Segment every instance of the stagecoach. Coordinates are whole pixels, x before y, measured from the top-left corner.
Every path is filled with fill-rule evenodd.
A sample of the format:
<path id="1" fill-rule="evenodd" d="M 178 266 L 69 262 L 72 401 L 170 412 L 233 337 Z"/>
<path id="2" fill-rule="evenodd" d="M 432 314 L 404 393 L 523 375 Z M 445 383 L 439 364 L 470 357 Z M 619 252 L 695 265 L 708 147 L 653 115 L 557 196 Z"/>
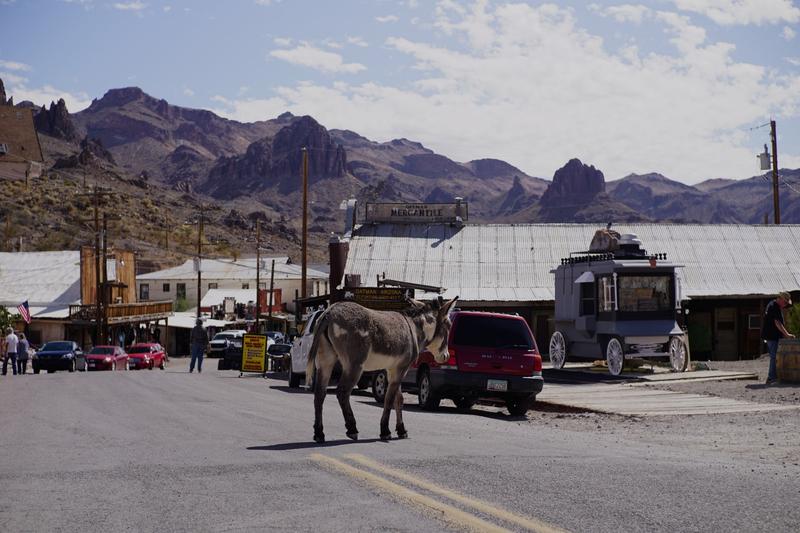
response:
<path id="1" fill-rule="evenodd" d="M 561 369 L 568 359 L 605 359 L 609 372 L 615 376 L 621 373 L 626 359 L 653 358 L 668 359 L 673 371 L 684 372 L 688 365 L 687 338 L 677 322 L 680 300 L 679 280 L 676 276 L 677 265 L 668 261 L 665 253 L 648 254 L 635 234 L 619 234 L 608 229 L 596 232 L 588 251 L 573 253 L 561 260 L 561 265 L 551 271 L 555 276 L 555 330 L 549 342 L 549 352 L 552 368 Z"/>

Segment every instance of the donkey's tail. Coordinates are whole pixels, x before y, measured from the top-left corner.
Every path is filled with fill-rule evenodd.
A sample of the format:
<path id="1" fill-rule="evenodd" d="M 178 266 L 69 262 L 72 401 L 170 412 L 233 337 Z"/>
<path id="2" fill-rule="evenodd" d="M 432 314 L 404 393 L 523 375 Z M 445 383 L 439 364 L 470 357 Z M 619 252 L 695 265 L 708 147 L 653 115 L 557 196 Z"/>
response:
<path id="1" fill-rule="evenodd" d="M 306 383 L 311 383 L 311 378 L 314 374 L 315 366 L 315 361 L 321 337 L 324 335 L 327 336 L 328 318 L 327 309 L 318 320 L 314 331 L 312 344 L 309 350 L 306 372 Z"/>

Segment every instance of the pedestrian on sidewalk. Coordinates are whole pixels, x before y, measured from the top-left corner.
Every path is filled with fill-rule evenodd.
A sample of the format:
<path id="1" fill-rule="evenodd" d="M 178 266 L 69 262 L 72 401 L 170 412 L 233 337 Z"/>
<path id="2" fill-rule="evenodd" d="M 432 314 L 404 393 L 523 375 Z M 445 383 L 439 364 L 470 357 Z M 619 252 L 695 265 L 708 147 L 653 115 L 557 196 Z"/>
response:
<path id="1" fill-rule="evenodd" d="M 192 373 L 196 363 L 198 372 L 201 373 L 202 369 L 202 363 L 204 354 L 209 341 L 206 330 L 203 328 L 201 319 L 197 318 L 195 327 L 191 331 L 190 339 L 191 359 L 189 372 Z"/>
<path id="2" fill-rule="evenodd" d="M 7 375 L 7 366 L 10 359 L 11 362 L 13 375 L 17 375 L 16 359 L 17 355 L 18 341 L 19 340 L 12 327 L 7 327 L 5 341 L 5 354 L 3 360 L 2 371 L 2 375 Z"/>
<path id="3" fill-rule="evenodd" d="M 28 358 L 29 358 L 29 350 L 30 346 L 28 341 L 24 333 L 20 333 L 17 351 L 17 373 L 20 375 L 24 375 L 26 374 Z"/>
<path id="4" fill-rule="evenodd" d="M 774 383 L 777 379 L 776 370 L 776 357 L 780 338 L 794 338 L 795 336 L 786 330 L 784 324 L 783 309 L 793 305 L 789 292 L 780 292 L 777 298 L 770 301 L 766 306 L 761 335 L 762 339 L 766 342 L 770 360 L 768 374 L 766 381 L 767 385 Z"/>

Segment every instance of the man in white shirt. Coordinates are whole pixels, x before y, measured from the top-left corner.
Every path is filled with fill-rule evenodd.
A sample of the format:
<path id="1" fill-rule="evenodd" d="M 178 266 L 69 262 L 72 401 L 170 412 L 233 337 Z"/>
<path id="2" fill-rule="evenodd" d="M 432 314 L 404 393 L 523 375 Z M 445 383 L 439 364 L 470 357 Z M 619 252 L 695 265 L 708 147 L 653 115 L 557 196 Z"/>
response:
<path id="1" fill-rule="evenodd" d="M 5 339 L 6 347 L 6 353 L 3 360 L 2 371 L 2 375 L 7 375 L 7 366 L 9 359 L 11 360 L 13 376 L 17 374 L 17 367 L 16 362 L 18 343 L 19 342 L 18 338 L 14 332 L 12 327 L 8 327 L 6 331 L 7 334 Z"/>

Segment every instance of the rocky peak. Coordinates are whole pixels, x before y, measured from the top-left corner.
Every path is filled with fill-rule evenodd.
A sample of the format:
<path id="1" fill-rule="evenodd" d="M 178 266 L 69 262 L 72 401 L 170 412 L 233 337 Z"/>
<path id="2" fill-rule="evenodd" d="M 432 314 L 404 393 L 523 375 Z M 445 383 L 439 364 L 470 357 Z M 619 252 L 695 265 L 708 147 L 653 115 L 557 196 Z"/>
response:
<path id="1" fill-rule="evenodd" d="M 583 164 L 579 159 L 574 158 L 555 172 L 552 182 L 542 197 L 542 202 L 549 201 L 561 202 L 565 200 L 572 204 L 588 202 L 597 195 L 605 192 L 605 182 L 603 173 L 593 166 Z"/>
<path id="2" fill-rule="evenodd" d="M 6 93 L 4 85 L 2 79 L 0 79 L 0 105 L 6 105 Z"/>
<path id="3" fill-rule="evenodd" d="M 96 110 L 107 107 L 117 107 L 125 105 L 129 103 L 144 99 L 156 100 L 148 95 L 141 89 L 137 87 L 127 87 L 125 88 L 111 89 L 106 92 L 102 98 L 93 100 L 89 110 Z"/>
<path id="4" fill-rule="evenodd" d="M 48 135 L 74 142 L 79 139 L 76 129 L 69 114 L 64 99 L 59 99 L 57 103 L 51 102 L 49 110 L 43 105 L 34 118 L 34 123 L 37 130 Z"/>
<path id="5" fill-rule="evenodd" d="M 308 148 L 309 178 L 312 181 L 327 177 L 343 177 L 346 173 L 346 152 L 342 145 L 332 142 L 329 131 L 309 116 L 304 116 L 296 119 L 278 132 L 272 143 L 272 153 L 273 159 L 272 176 L 279 179 L 297 177 L 302 168 L 302 147 Z"/>
<path id="6" fill-rule="evenodd" d="M 515 179 L 515 183 L 518 182 L 517 176 L 522 173 L 519 169 L 504 161 L 496 159 L 488 158 L 470 161 L 468 165 L 476 176 L 481 179 L 492 179 L 501 176 L 506 176 L 513 175 Z"/>

